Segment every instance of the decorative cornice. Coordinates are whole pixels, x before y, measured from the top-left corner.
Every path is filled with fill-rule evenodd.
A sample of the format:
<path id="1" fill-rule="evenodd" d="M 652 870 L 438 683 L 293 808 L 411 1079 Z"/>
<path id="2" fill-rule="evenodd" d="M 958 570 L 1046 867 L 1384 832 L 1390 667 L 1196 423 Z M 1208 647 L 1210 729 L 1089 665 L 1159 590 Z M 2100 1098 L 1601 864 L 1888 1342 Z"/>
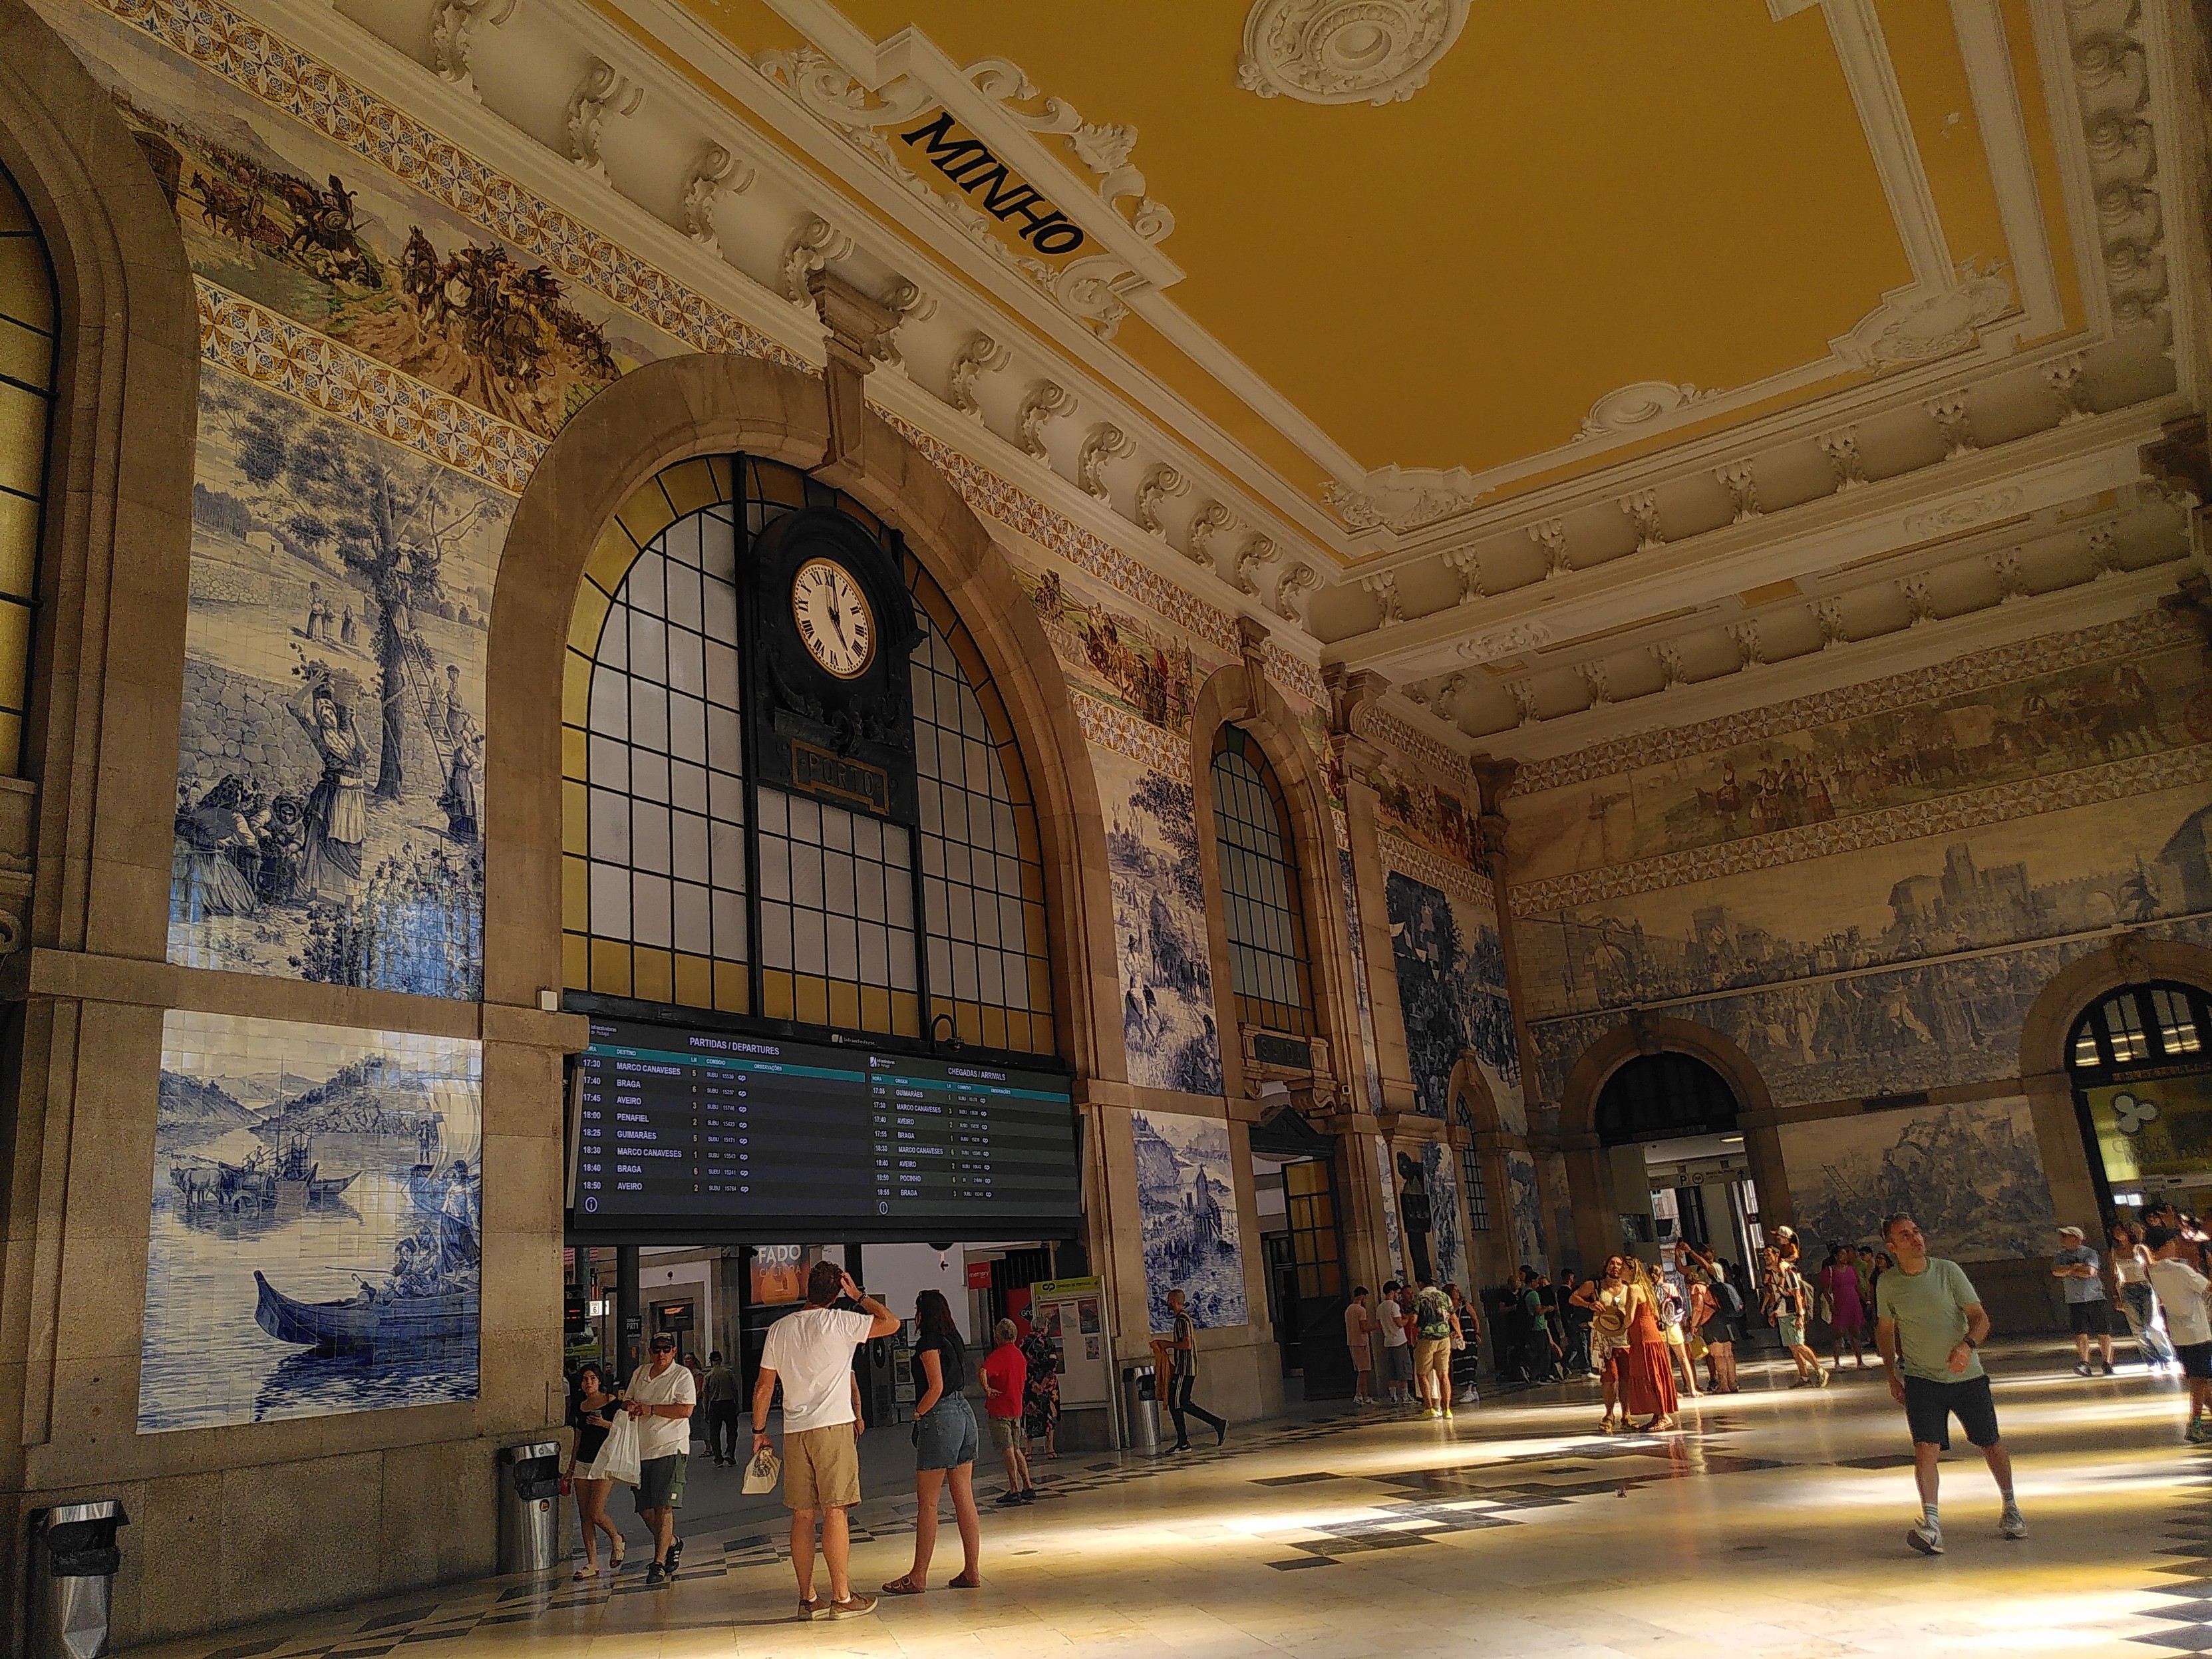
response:
<path id="1" fill-rule="evenodd" d="M 548 445 L 537 436 L 210 283 L 195 278 L 202 356 L 206 361 L 324 413 L 335 416 L 508 494 L 519 496 Z"/>
<path id="2" fill-rule="evenodd" d="M 1552 757 L 1523 761 L 1509 793 L 1521 798 L 1649 765 L 1674 761 L 1842 720 L 1898 709 L 2039 674 L 2185 642 L 2191 635 L 2168 614 L 2155 611 L 2069 634 L 2045 635 L 1966 654 L 1943 663 L 1686 726 L 1639 732 Z"/>
<path id="3" fill-rule="evenodd" d="M 1474 870 L 1444 859 L 1391 830 L 1378 827 L 1376 837 L 1379 860 L 1386 872 L 1395 872 L 1486 908 L 1495 917 L 1498 911 L 1495 890 L 1489 878 Z"/>
<path id="4" fill-rule="evenodd" d="M 477 159 L 402 110 L 216 0 L 87 0 L 281 114 L 297 119 L 494 234 L 551 266 L 563 276 L 697 350 L 752 356 L 814 375 L 818 370 L 750 325 Z"/>
<path id="5" fill-rule="evenodd" d="M 1232 656 L 1239 646 L 1234 620 L 1231 614 L 1190 593 L 1104 539 L 896 413 L 878 410 L 946 477 L 970 507 L 1000 522 L 1124 595 Z"/>
<path id="6" fill-rule="evenodd" d="M 1188 741 L 1125 709 L 1116 708 L 1071 684 L 1069 690 L 1072 708 L 1087 742 L 1183 783 L 1192 780 Z"/>
<path id="7" fill-rule="evenodd" d="M 1376 744 L 1395 750 L 1400 756 L 1416 767 L 1437 769 L 1460 781 L 1471 781 L 1472 773 L 1466 757 L 1457 754 L 1381 707 L 1370 706 L 1361 713 L 1358 731 Z"/>
<path id="8" fill-rule="evenodd" d="M 2112 761 L 2064 774 L 2026 779 L 1642 860 L 1550 878 L 1509 889 L 1510 910 L 1516 917 L 1536 916 L 1636 895 L 1844 854 L 1896 844 L 2212 781 L 2212 744 Z"/>

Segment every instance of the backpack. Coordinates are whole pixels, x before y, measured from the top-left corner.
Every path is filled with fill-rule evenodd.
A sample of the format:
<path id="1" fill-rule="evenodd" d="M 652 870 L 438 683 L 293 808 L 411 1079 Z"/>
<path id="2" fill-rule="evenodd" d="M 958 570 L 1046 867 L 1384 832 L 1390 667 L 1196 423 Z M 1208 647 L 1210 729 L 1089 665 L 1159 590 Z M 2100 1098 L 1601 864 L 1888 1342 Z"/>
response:
<path id="1" fill-rule="evenodd" d="M 1418 1333 L 1423 1339 L 1432 1340 L 1446 1338 L 1451 1334 L 1451 1310 L 1449 1302 L 1439 1292 L 1431 1292 L 1421 1297 L 1417 1304 L 1419 1315 Z"/>
<path id="2" fill-rule="evenodd" d="M 1732 1319 L 1740 1316 L 1744 1309 L 1741 1298 L 1732 1285 L 1725 1280 L 1715 1279 L 1708 1286 L 1717 1309 L 1721 1315 Z"/>

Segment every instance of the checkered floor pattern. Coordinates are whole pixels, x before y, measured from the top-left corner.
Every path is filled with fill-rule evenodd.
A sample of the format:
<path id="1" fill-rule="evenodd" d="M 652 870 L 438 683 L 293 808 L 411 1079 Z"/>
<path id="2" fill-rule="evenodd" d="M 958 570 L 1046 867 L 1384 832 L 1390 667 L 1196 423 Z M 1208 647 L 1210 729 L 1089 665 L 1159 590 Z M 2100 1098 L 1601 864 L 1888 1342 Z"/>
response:
<path id="1" fill-rule="evenodd" d="M 2149 1592 L 2159 1600 L 2137 1610 L 2140 1617 L 2175 1621 L 2165 1628 L 2135 1635 L 2129 1639 L 2150 1646 L 2186 1652 L 2212 1652 L 2212 1447 L 2193 1447 L 2186 1453 L 2193 1465 L 2187 1481 L 2196 1498 L 2170 1520 L 2164 1530 L 2166 1543 L 2152 1553 L 2168 1559 L 2152 1571 L 2170 1580 Z"/>

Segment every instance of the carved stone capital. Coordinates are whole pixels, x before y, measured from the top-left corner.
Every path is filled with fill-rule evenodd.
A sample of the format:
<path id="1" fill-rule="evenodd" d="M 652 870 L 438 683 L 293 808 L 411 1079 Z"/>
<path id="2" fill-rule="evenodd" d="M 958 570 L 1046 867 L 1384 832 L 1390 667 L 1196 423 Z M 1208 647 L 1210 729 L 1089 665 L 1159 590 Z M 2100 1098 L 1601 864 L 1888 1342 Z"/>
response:
<path id="1" fill-rule="evenodd" d="M 828 362 L 825 369 L 830 420 L 830 444 L 823 465 L 832 464 L 859 453 L 866 411 L 865 380 L 878 356 L 880 342 L 898 325 L 899 314 L 865 295 L 843 278 L 818 267 L 805 273 L 805 285 L 827 331 Z"/>

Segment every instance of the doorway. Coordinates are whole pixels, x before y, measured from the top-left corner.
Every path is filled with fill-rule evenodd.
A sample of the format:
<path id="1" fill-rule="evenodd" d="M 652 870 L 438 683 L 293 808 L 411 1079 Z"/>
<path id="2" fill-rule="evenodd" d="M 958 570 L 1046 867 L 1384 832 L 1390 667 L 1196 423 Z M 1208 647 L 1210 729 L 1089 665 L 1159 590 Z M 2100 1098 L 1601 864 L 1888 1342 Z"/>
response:
<path id="1" fill-rule="evenodd" d="M 2203 1213 L 2212 1207 L 2212 998 L 2198 988 L 2178 981 L 2155 981 L 2123 988 L 2106 995 L 2082 1014 L 2069 1036 L 2067 1054 L 2076 1110 L 2100 1205 L 2107 1217 L 2136 1215 L 2167 1202 Z"/>
<path id="2" fill-rule="evenodd" d="M 1306 1400 L 1349 1399 L 1355 1382 L 1348 1349 L 1341 1340 L 1345 1309 L 1348 1304 L 1335 1169 L 1336 1138 L 1316 1130 L 1295 1106 L 1287 1105 L 1249 1133 L 1255 1183 L 1265 1196 L 1270 1188 L 1280 1191 L 1280 1212 L 1263 1212 L 1261 1240 L 1268 1298 L 1285 1377 L 1298 1377 Z"/>
<path id="3" fill-rule="evenodd" d="M 1685 1053 L 1639 1055 L 1620 1067 L 1605 1084 L 1595 1105 L 1595 1127 L 1610 1168 L 1620 1231 L 1616 1248 L 1656 1266 L 1674 1267 L 1674 1243 L 1684 1241 L 1748 1269 L 1754 1263 L 1760 1242 L 1756 1188 L 1750 1176 L 1742 1134 L 1736 1126 L 1740 1104 L 1726 1079 L 1707 1063 Z"/>

